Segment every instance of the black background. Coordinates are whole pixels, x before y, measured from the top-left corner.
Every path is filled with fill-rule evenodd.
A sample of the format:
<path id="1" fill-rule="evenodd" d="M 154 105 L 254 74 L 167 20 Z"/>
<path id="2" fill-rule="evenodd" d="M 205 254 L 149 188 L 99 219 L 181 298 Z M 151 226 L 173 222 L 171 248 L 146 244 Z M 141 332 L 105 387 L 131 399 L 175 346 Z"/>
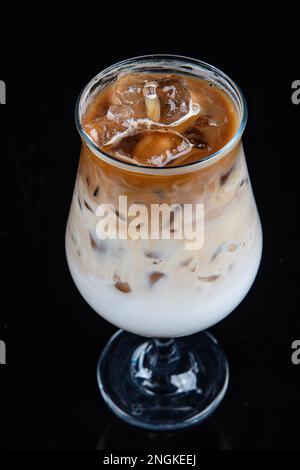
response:
<path id="1" fill-rule="evenodd" d="M 64 449 L 173 448 L 177 450 L 223 448 L 237 449 L 298 448 L 300 415 L 300 367 L 291 363 L 291 343 L 300 337 L 299 292 L 299 233 L 297 228 L 299 183 L 299 129 L 300 107 L 291 103 L 291 82 L 299 78 L 299 8 L 296 1 L 284 1 L 279 7 L 240 3 L 239 9 L 224 1 L 221 7 L 214 2 L 177 4 L 170 2 L 111 5 L 59 7 L 52 3 L 33 8 L 13 4 L 1 13 L 0 47 L 0 78 L 7 84 L 7 104 L 0 107 L 1 190 L 0 243 L 2 280 L 1 284 L 0 339 L 5 340 L 7 348 L 7 366 L 0 365 L 0 447 L 4 449 Z M 119 60 L 148 53 L 173 53 L 201 59 L 222 69 L 241 86 L 249 106 L 249 120 L 244 136 L 244 144 L 251 178 L 264 229 L 264 252 L 261 267 L 254 286 L 242 304 L 225 320 L 211 329 L 224 347 L 231 366 L 231 380 L 229 390 L 220 409 L 203 425 L 190 430 L 162 436 L 132 428 L 114 418 L 101 399 L 96 385 L 95 368 L 99 353 L 115 329 L 93 312 L 77 292 L 67 268 L 64 251 L 64 231 L 76 173 L 80 144 L 73 118 L 75 102 L 82 87 L 103 68 Z"/>

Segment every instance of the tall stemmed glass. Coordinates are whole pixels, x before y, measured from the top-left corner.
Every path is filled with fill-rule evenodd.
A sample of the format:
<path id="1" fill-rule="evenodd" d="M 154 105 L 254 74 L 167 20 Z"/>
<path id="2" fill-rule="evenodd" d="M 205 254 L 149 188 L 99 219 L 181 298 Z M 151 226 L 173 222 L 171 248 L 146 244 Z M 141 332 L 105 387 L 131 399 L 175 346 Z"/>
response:
<path id="1" fill-rule="evenodd" d="M 76 109 L 76 124 L 82 139 L 82 151 L 66 233 L 66 250 L 68 263 L 73 279 L 81 294 L 95 311 L 111 323 L 121 328 L 106 345 L 98 363 L 97 374 L 100 390 L 109 407 L 121 418 L 130 423 L 152 430 L 169 430 L 186 427 L 200 422 L 212 413 L 224 397 L 228 383 L 228 365 L 223 352 L 215 338 L 204 330 L 223 319 L 240 303 L 252 285 L 260 263 L 262 244 L 261 226 L 249 179 L 241 138 L 247 121 L 247 109 L 242 93 L 233 81 L 220 70 L 197 60 L 174 56 L 148 56 L 131 59 L 117 64 L 101 72 L 89 82 L 79 97 Z M 239 123 L 236 133 L 224 147 L 209 157 L 193 164 L 170 167 L 150 168 L 119 160 L 101 151 L 83 130 L 83 117 L 90 102 L 99 91 L 114 81 L 119 73 L 163 72 L 186 74 L 208 80 L 225 91 L 234 103 Z M 102 204 L 109 204 L 121 220 L 123 216 L 118 209 L 119 196 L 126 196 L 129 204 L 168 204 L 203 203 L 205 212 L 204 243 L 201 249 L 192 251 L 186 249 L 186 240 L 122 239 L 101 240 L 97 237 L 98 207 Z"/>

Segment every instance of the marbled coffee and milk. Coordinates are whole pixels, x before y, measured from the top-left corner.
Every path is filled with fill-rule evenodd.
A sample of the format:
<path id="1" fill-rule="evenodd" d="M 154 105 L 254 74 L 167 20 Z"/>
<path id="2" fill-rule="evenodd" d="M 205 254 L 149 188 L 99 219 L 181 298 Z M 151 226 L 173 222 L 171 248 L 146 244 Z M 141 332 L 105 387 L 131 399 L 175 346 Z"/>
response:
<path id="1" fill-rule="evenodd" d="M 172 337 L 195 333 L 217 323 L 237 306 L 250 288 L 257 272 L 261 254 L 262 241 L 260 224 L 248 176 L 241 140 L 219 157 L 209 160 L 209 156 L 220 150 L 234 137 L 239 125 L 239 117 L 234 103 L 226 92 L 210 81 L 174 74 L 142 74 L 128 73 L 120 76 L 110 85 L 94 95 L 81 121 L 84 131 L 103 154 L 113 156 L 113 160 L 100 158 L 87 143 L 83 142 L 76 184 L 66 234 L 67 257 L 72 276 L 81 294 L 99 314 L 115 325 L 131 332 L 150 337 Z M 204 204 L 205 217 L 204 232 L 204 244 L 201 250 L 193 251 L 186 250 L 185 240 L 139 240 L 99 239 L 95 233 L 99 219 L 96 214 L 99 204 L 113 204 L 117 219 L 125 216 L 118 211 L 119 195 L 127 196 L 128 204 L 141 204 L 150 209 L 151 204 Z M 149 174 L 144 167 L 153 169 Z M 202 166 L 196 163 L 207 160 Z"/>

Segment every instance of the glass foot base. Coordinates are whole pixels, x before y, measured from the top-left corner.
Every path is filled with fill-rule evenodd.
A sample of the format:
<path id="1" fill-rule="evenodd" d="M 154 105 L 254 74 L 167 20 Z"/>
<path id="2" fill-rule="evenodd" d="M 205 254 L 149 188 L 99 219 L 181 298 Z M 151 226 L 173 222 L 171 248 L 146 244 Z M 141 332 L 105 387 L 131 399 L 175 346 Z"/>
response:
<path id="1" fill-rule="evenodd" d="M 212 414 L 224 397 L 228 385 L 229 375 L 228 363 L 222 350 L 215 338 L 209 332 L 203 332 L 190 336 L 174 339 L 152 340 L 119 330 L 110 340 L 104 349 L 97 366 L 97 379 L 102 396 L 110 408 L 118 417 L 131 424 L 147 429 L 159 431 L 180 429 L 200 423 Z"/>

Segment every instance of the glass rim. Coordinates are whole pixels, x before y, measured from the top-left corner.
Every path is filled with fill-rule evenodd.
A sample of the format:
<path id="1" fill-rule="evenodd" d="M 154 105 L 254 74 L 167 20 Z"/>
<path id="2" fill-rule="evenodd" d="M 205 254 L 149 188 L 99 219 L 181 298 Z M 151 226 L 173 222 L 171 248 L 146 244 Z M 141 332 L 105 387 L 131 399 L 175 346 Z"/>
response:
<path id="1" fill-rule="evenodd" d="M 167 54 L 152 54 L 133 57 L 117 62 L 102 70 L 90 80 L 80 93 L 77 99 L 75 110 L 75 121 L 77 129 L 82 139 L 96 156 L 108 163 L 113 165 L 133 172 L 156 175 L 167 175 L 190 172 L 208 166 L 218 160 L 225 154 L 231 150 L 240 139 L 244 131 L 247 122 L 248 114 L 247 104 L 244 96 L 238 85 L 226 74 L 216 67 L 200 60 L 181 55 Z M 157 60 L 163 61 L 163 59 L 177 61 L 187 65 L 194 65 L 209 71 L 213 73 L 216 77 L 221 77 L 234 92 L 239 100 L 239 110 L 241 115 L 239 124 L 237 130 L 231 138 L 225 145 L 215 152 L 198 161 L 172 167 L 151 167 L 134 163 L 123 161 L 99 148 L 84 130 L 81 123 L 80 106 L 84 97 L 92 87 L 94 85 L 101 80 L 101 76 L 105 76 L 108 72 L 112 71 L 127 65 L 134 65 L 134 63 L 148 60 L 149 62 Z"/>

